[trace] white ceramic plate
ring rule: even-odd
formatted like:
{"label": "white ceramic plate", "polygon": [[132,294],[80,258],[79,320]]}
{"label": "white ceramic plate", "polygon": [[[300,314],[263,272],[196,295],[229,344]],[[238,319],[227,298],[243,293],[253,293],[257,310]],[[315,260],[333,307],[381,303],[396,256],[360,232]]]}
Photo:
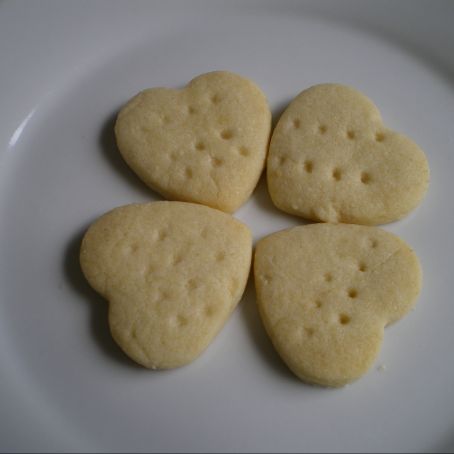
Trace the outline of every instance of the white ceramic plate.
{"label": "white ceramic plate", "polygon": [[[453,2],[382,2],[39,2],[0,3],[0,411],[0,449],[4,451],[36,450],[117,451],[450,451],[454,446],[454,316],[452,267],[454,256],[454,127],[454,63]],[[82,232],[98,215],[115,206],[157,198],[126,167],[115,148],[111,127],[119,106],[142,88],[156,86],[180,87],[197,74],[216,69],[228,69],[254,79],[267,94],[275,114],[301,90],[313,84],[328,81],[350,84],[367,93],[378,105],[387,124],[411,137],[427,152],[433,178],[425,202],[405,220],[384,227],[402,236],[417,251],[424,269],[424,287],[415,312],[387,330],[380,358],[368,374],[351,386],[336,391],[304,386],[290,373],[273,350],[258,319],[252,285],[225,328],[202,357],[188,367],[168,372],[150,372],[136,366],[119,351],[107,332],[106,305],[84,282],[78,264],[78,250]],[[236,215],[252,227],[255,238],[300,222],[272,208],[263,180],[252,198]]]}

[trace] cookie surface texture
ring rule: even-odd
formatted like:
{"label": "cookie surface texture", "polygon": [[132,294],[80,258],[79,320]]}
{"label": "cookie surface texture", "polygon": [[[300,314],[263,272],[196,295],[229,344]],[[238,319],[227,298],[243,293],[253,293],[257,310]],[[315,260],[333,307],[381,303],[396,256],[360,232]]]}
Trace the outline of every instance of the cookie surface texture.
{"label": "cookie surface texture", "polygon": [[352,88],[336,84],[320,84],[303,91],[292,101],[282,115],[272,135],[267,165],[268,188],[274,204],[283,211],[316,221],[373,225],[394,221],[406,215],[420,203],[428,187],[429,175],[428,163],[422,150],[408,138],[385,127],[377,108],[366,96]]}
{"label": "cookie surface texture", "polygon": [[112,336],[126,354],[139,364],[151,369],[164,369],[177,367],[189,363],[202,353],[222,327],[241,298],[249,275],[252,247],[250,231],[247,227],[229,215],[202,205],[180,202],[152,202],[154,203],[128,205],[114,209],[101,217],[90,226],[82,241],[80,259],[82,270],[90,285],[109,302],[108,320]]}
{"label": "cookie surface texture", "polygon": [[363,375],[373,363],[380,349],[385,326],[401,318],[413,307],[421,286],[421,270],[415,253],[398,237],[379,228],[344,224],[312,224],[282,231],[266,237],[258,243],[255,254],[254,271],[259,311],[265,327],[277,351],[291,370],[304,381],[325,386],[339,387],[353,381]]}
{"label": "cookie surface texture", "polygon": [[271,125],[271,115],[266,98],[259,88],[250,80],[226,71],[218,71],[197,76],[184,89],[155,88],[144,90],[127,103],[119,113],[115,127],[115,131],[118,147],[125,161],[147,185],[168,199],[199,203],[228,212],[233,212],[249,198],[257,183],[265,164]]}

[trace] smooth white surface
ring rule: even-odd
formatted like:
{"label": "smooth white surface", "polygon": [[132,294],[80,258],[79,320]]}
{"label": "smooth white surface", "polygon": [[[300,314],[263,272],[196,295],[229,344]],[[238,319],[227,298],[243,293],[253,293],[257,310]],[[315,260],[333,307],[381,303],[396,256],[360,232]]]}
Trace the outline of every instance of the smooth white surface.
{"label": "smooth white surface", "polygon": [[[95,451],[451,451],[454,447],[454,316],[452,266],[454,255],[454,177],[454,62],[453,3],[447,2],[52,2],[20,2],[0,3],[0,365],[0,450],[5,451],[42,450]],[[430,190],[423,204],[405,220],[384,227],[402,236],[418,252],[424,271],[424,287],[415,312],[387,330],[382,351],[375,367],[363,379],[342,390],[327,390],[304,385],[291,375],[272,349],[257,317],[252,284],[229,323],[203,356],[191,365],[171,372],[148,372],[130,362],[111,340],[106,323],[106,304],[87,286],[80,273],[77,258],[81,234],[92,220],[114,206],[157,198],[126,167],[115,148],[111,127],[119,106],[142,88],[160,85],[181,86],[197,74],[216,69],[228,69],[254,79],[267,94],[275,115],[297,93],[312,84],[329,81],[349,84],[365,92],[378,104],[387,125],[412,137],[427,152],[432,174]],[[252,227],[255,238],[301,222],[272,208],[263,180],[253,197],[236,215]]]}

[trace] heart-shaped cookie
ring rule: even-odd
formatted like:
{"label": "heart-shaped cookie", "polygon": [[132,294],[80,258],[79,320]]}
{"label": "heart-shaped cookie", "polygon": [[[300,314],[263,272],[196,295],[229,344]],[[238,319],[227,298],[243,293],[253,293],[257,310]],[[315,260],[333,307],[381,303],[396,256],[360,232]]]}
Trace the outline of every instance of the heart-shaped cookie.
{"label": "heart-shaped cookie", "polygon": [[416,144],[406,137],[385,127],[377,108],[367,97],[352,88],[335,84],[323,84],[309,88],[298,95],[283,113],[272,135],[267,165],[267,175],[269,191],[274,204],[283,211],[316,221],[352,223],[374,225],[396,220],[404,216],[419,204],[427,189],[429,177],[429,168],[424,154]]}
{"label": "heart-shaped cookie", "polygon": [[265,96],[253,82],[230,72],[219,71],[204,74],[195,78],[183,89],[154,88],[143,91],[133,98],[119,113],[115,128],[118,147],[125,161],[145,183],[168,199],[201,203],[228,212],[233,212],[249,198],[256,185],[264,167],[271,128],[271,115]]}
{"label": "heart-shaped cookie", "polygon": [[165,369],[181,366],[190,362],[202,353],[222,327],[241,298],[249,275],[252,247],[250,231],[247,227],[229,215],[202,205],[180,202],[156,202],[145,204],[134,204],[117,208],[104,215],[91,225],[84,237],[81,248],[80,260],[83,273],[92,287],[109,301],[109,324],[113,337],[128,356],[145,367]]}
{"label": "heart-shaped cookie", "polygon": [[418,259],[412,250],[398,237],[379,228],[344,224],[312,224],[282,231],[269,236],[258,243],[255,254],[254,269],[259,311],[265,327],[277,351],[292,371],[304,381],[327,386],[342,386],[356,379],[366,372],[378,354],[386,325],[399,319],[411,309],[420,290],[421,282],[421,272]]}

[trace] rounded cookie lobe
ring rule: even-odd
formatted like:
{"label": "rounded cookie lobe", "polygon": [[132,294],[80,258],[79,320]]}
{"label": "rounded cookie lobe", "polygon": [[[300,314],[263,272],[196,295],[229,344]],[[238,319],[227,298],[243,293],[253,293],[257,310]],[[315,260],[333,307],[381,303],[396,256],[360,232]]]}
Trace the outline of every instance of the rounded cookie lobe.
{"label": "rounded cookie lobe", "polygon": [[81,244],[80,261],[83,272],[91,286],[109,302],[109,325],[113,337],[126,354],[143,366],[154,369],[174,368],[189,363],[201,354],[220,330],[241,298],[247,281],[250,267],[252,248],[251,234],[247,227],[229,215],[205,206],[182,202],[155,202],[143,204],[133,204],[117,208],[100,217],[87,231]]}
{"label": "rounded cookie lobe", "polygon": [[267,163],[267,177],[270,194],[275,205],[282,210],[311,220],[336,223],[351,223],[372,225],[390,222],[403,217],[418,205],[427,191],[429,176],[428,163],[422,150],[410,139],[385,127],[377,108],[366,96],[352,88],[336,84],[320,84],[312,87],[300,93],[289,105],[282,115],[272,135]]}
{"label": "rounded cookie lobe", "polygon": [[121,154],[128,165],[147,185],[168,199],[199,203],[228,212],[233,212],[247,200],[253,191],[264,168],[271,126],[271,115],[266,98],[260,89],[250,80],[226,71],[217,71],[197,76],[184,89],[153,88],[142,91],[128,102],[119,113],[115,127],[116,140]]}
{"label": "rounded cookie lobe", "polygon": [[358,378],[366,372],[375,360],[381,345],[384,327],[402,317],[413,307],[421,286],[421,271],[418,259],[412,250],[398,237],[375,227],[341,224],[314,224],[292,228],[270,235],[257,243],[254,262],[254,271],[258,308],[265,327],[277,351],[292,371],[304,381],[326,386],[342,386]]}

